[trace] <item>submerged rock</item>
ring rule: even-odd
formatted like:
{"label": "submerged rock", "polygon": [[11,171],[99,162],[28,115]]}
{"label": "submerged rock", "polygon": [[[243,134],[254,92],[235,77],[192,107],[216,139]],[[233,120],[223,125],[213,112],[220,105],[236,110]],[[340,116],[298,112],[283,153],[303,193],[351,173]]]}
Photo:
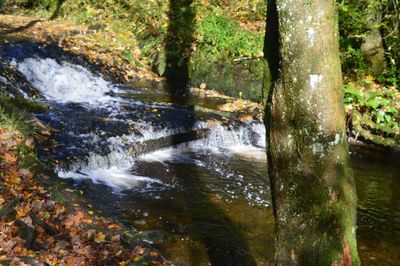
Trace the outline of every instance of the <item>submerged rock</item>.
{"label": "submerged rock", "polygon": [[142,231],[135,234],[134,235],[135,238],[142,241],[152,244],[159,244],[163,243],[166,239],[167,238],[167,234],[165,231],[161,230],[145,230],[147,231]]}

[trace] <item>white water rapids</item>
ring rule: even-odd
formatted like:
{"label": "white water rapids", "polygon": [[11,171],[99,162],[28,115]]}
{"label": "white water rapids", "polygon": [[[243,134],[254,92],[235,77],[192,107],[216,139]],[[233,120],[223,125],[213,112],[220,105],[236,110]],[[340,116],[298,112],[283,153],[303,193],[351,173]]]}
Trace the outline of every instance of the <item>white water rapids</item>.
{"label": "white water rapids", "polygon": [[64,103],[68,102],[81,103],[87,103],[93,106],[98,106],[115,101],[111,96],[106,95],[108,92],[117,90],[117,87],[106,81],[101,77],[93,75],[90,71],[81,66],[65,62],[59,63],[53,59],[28,58],[17,64],[14,60],[12,63],[19,71],[25,75],[27,79],[49,99]]}
{"label": "white water rapids", "polygon": [[[223,126],[219,123],[208,124],[203,121],[199,121],[194,124],[192,130],[208,128],[210,132],[206,138],[194,141],[134,157],[130,149],[134,144],[144,140],[150,140],[182,133],[182,128],[172,128],[156,129],[152,123],[144,121],[133,122],[135,127],[144,130],[141,136],[130,133],[108,137],[107,142],[110,151],[106,155],[99,154],[95,151],[91,152],[86,161],[80,161],[70,165],[68,169],[58,169],[58,174],[60,178],[90,179],[96,183],[103,183],[118,190],[141,186],[163,183],[160,180],[145,176],[139,176],[131,173],[131,169],[139,160],[146,161],[168,162],[191,161],[187,154],[188,151],[198,153],[202,152],[209,153],[239,154],[241,156],[255,160],[265,160],[265,127],[261,124],[244,124],[234,129]],[[111,114],[122,114],[121,103],[134,105],[143,103],[132,100],[128,101],[119,97],[111,96],[110,92],[119,92],[119,87],[94,74],[84,67],[67,62],[58,62],[54,59],[28,58],[18,62],[13,60],[12,64],[50,101],[62,104],[77,103],[89,109],[96,109],[106,108],[111,110]],[[84,136],[85,141],[96,143],[101,136],[94,132]],[[71,135],[78,133],[70,131]],[[116,119],[110,116],[110,120]]]}

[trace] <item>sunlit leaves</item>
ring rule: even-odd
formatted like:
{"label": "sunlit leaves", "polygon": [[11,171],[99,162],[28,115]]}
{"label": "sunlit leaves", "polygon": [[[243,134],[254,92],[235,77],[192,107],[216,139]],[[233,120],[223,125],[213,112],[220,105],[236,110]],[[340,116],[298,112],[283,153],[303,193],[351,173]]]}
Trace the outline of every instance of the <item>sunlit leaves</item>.
{"label": "sunlit leaves", "polygon": [[101,243],[105,242],[105,237],[106,237],[104,233],[100,232],[96,234],[94,238],[94,240],[95,242],[100,244]]}

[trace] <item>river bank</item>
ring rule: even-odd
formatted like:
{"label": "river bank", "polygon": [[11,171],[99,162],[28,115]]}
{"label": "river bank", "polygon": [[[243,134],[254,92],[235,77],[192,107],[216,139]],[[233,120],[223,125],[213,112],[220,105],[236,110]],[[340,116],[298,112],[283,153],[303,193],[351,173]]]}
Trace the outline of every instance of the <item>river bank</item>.
{"label": "river bank", "polygon": [[[159,255],[157,251],[144,245],[134,237],[132,232],[106,218],[88,203],[81,199],[81,191],[72,188],[65,182],[60,181],[49,167],[38,160],[37,148],[53,134],[53,130],[31,115],[31,112],[37,113],[49,111],[45,105],[33,102],[21,96],[22,92],[34,97],[30,85],[9,66],[2,61],[0,71],[1,78],[0,117],[0,222],[1,233],[0,238],[0,265],[128,265],[132,263],[147,263],[153,265],[170,265],[167,261]],[[37,93],[35,97],[41,97]]]}

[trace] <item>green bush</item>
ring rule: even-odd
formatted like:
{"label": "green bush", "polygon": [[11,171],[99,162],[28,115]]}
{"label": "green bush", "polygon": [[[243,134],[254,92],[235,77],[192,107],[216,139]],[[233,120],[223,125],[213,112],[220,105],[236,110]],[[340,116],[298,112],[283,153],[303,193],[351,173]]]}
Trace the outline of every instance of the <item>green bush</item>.
{"label": "green bush", "polygon": [[344,103],[352,106],[352,108],[356,109],[362,113],[370,113],[372,120],[375,124],[384,126],[390,128],[394,130],[398,130],[400,123],[400,114],[397,104],[397,98],[398,93],[393,89],[389,89],[385,88],[374,91],[369,90],[364,92],[350,85],[346,85],[344,88],[345,96]]}
{"label": "green bush", "polygon": [[201,21],[197,28],[196,33],[198,36],[198,46],[204,47],[213,54],[216,54],[220,52],[224,52],[229,56],[245,56],[254,57],[262,55],[263,43],[263,33],[255,33],[240,28],[238,24],[233,21],[226,15],[219,15],[213,11],[208,17],[208,19]]}

